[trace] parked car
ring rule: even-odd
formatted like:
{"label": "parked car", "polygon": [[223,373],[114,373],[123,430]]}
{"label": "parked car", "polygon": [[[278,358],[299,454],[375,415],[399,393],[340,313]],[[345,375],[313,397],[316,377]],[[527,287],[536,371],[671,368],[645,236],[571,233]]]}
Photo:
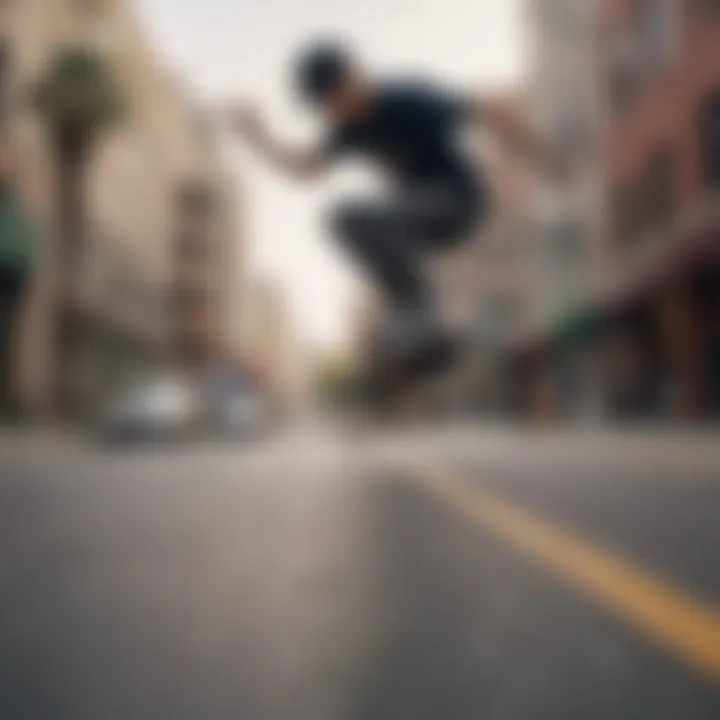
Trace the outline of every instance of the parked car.
{"label": "parked car", "polygon": [[150,441],[187,439],[194,431],[199,423],[201,403],[196,390],[190,382],[178,375],[164,375],[137,383],[123,391],[111,405],[102,422],[102,436],[109,441]]}
{"label": "parked car", "polygon": [[239,439],[256,437],[262,434],[269,428],[272,419],[271,402],[266,392],[248,376],[239,373],[231,374],[216,374],[209,379],[205,388],[204,399],[210,432]]}

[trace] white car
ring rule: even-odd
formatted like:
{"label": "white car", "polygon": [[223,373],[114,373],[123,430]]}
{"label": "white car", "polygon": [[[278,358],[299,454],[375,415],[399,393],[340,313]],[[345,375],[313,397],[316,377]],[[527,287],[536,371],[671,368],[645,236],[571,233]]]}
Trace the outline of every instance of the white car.
{"label": "white car", "polygon": [[126,441],[166,440],[187,438],[197,424],[199,412],[199,405],[197,394],[192,385],[181,377],[169,375],[145,381],[133,386],[119,396],[117,401],[112,404],[103,424],[103,434],[107,440]]}

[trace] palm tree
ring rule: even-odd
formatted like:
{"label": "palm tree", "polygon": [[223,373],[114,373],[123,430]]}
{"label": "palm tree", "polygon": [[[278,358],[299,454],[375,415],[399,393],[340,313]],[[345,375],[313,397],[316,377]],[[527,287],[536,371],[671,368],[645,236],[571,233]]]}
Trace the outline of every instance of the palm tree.
{"label": "palm tree", "polygon": [[109,61],[97,50],[87,45],[78,44],[60,47],[49,59],[39,80],[32,89],[32,102],[43,123],[54,155],[56,172],[55,183],[59,278],[55,325],[58,369],[57,408],[62,415],[74,415],[80,408],[76,381],[81,339],[81,315],[77,294],[81,277],[87,233],[86,224],[86,196],[85,187],[87,170],[99,141],[122,116],[124,107],[124,96]]}

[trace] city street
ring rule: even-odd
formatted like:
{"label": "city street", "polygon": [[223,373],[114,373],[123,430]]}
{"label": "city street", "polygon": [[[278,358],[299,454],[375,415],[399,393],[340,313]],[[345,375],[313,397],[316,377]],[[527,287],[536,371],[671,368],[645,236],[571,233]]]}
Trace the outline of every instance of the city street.
{"label": "city street", "polygon": [[720,717],[720,446],[711,432],[614,431],[526,431],[487,427],[355,433],[309,427],[257,445],[218,443],[192,447],[109,452],[75,439],[16,435],[0,436],[0,719],[5,720],[521,720],[713,720]]}

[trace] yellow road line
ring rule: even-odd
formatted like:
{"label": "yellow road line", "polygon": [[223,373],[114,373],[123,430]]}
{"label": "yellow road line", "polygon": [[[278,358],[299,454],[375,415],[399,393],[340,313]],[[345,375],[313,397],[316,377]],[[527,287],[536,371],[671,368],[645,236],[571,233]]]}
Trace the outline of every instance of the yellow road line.
{"label": "yellow road line", "polygon": [[656,578],[629,562],[590,545],[586,540],[559,528],[498,497],[484,488],[437,469],[424,465],[413,471],[437,496],[476,524],[490,531],[522,553],[535,559],[566,581],[574,584],[587,595],[624,618],[678,654],[698,670],[715,681],[720,681],[720,609],[696,600],[684,591]]}

